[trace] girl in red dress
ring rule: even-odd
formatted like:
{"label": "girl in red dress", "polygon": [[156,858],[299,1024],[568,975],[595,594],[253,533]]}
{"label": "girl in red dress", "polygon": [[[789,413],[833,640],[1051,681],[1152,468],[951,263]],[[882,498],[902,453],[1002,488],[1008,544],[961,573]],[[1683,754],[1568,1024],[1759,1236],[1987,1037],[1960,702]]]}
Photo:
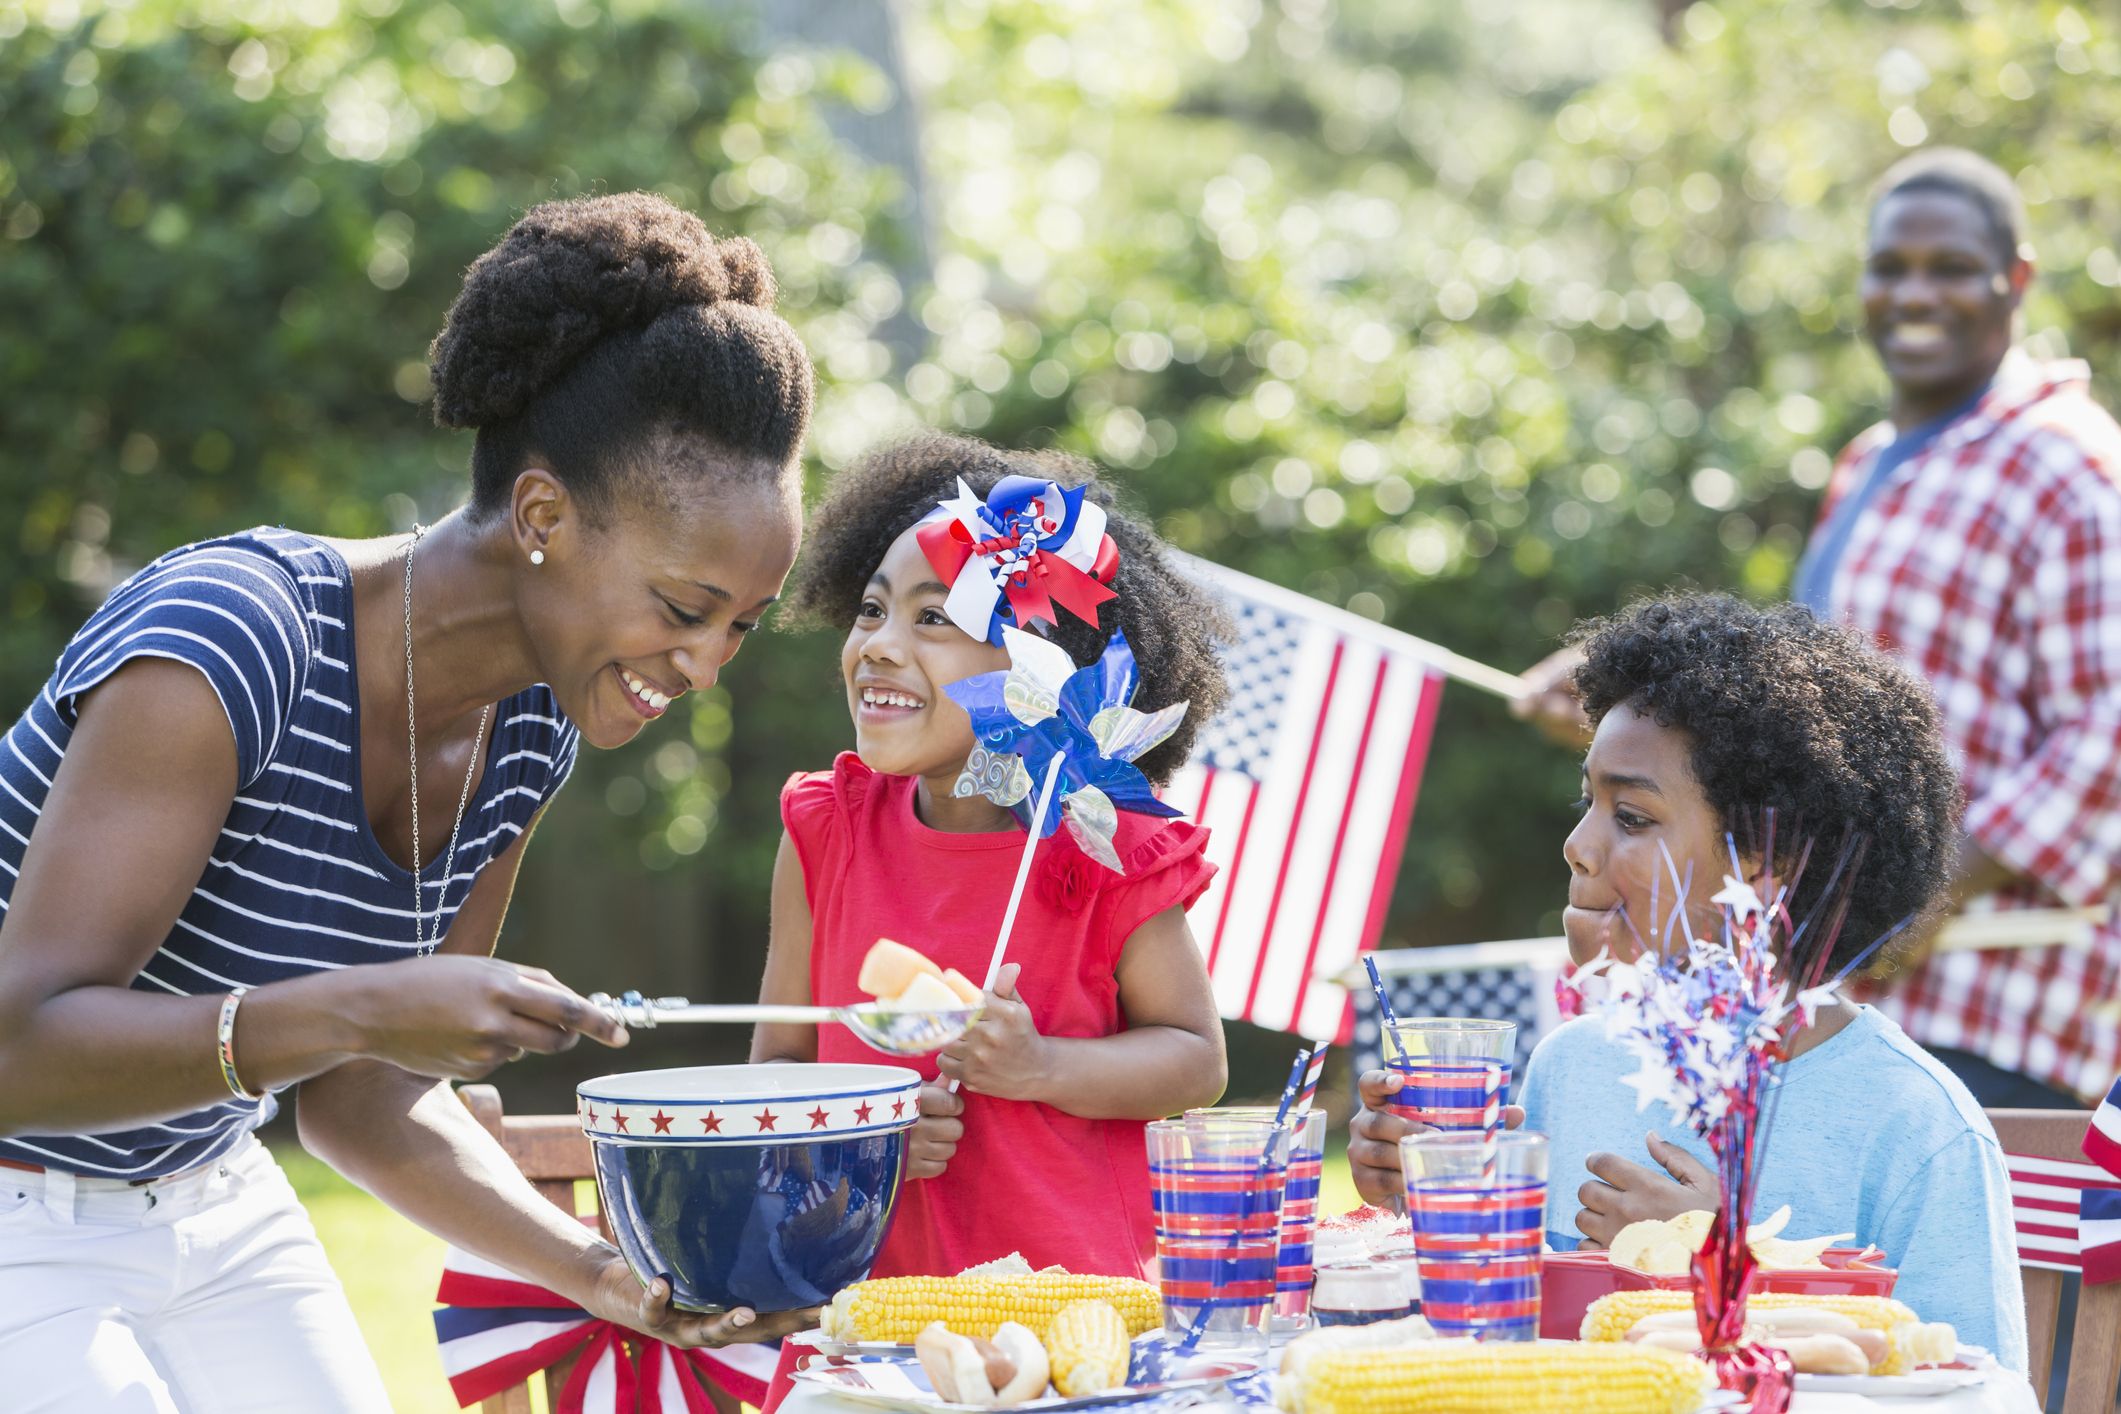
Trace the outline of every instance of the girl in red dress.
{"label": "girl in red dress", "polygon": [[[793,776],[781,796],[785,832],[774,872],[771,941],[761,1000],[841,1005],[865,999],[855,983],[865,953],[880,936],[897,939],[978,983],[985,975],[1026,835],[1014,815],[983,795],[955,793],[976,741],[968,713],[943,692],[948,683],[1010,667],[1008,650],[959,626],[992,627],[954,583],[983,567],[939,565],[917,533],[965,486],[978,500],[1011,475],[1087,491],[1087,505],[1067,513],[1077,558],[1110,594],[1051,561],[1052,621],[1001,606],[1002,621],[1039,631],[1087,667],[1122,629],[1139,665],[1138,710],[1189,703],[1177,730],[1134,763],[1159,786],[1188,758],[1196,731],[1220,706],[1226,690],[1214,649],[1224,627],[1218,612],[1167,564],[1152,532],[1110,508],[1093,466],[1058,454],[1008,452],[962,438],[928,435],[872,456],[842,475],[815,519],[812,542],[790,588],[795,613],[846,632],[840,667],[857,747],[825,771]],[[1096,861],[1062,828],[1039,844],[1003,967],[976,1026],[938,1056],[912,1062],[928,1080],[909,1142],[909,1178],[872,1275],[947,1274],[1019,1251],[1035,1267],[1145,1276],[1154,1253],[1144,1123],[1219,1099],[1228,1075],[1221,1031],[1205,965],[1184,917],[1214,872],[1202,855],[1208,832],[1191,824],[1120,810],[1112,843],[1120,869]],[[754,1037],[752,1059],[874,1063],[878,1057],[842,1028],[767,1024]],[[1074,615],[1066,603],[1087,606],[1095,624]]]}

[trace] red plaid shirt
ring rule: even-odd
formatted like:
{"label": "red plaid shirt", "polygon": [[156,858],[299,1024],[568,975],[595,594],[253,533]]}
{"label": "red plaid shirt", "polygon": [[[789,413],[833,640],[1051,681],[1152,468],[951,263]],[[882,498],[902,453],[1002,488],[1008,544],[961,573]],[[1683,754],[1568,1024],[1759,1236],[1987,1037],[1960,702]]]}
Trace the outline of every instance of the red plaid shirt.
{"label": "red plaid shirt", "polygon": [[[2121,426],[2089,397],[2087,366],[2077,361],[2039,364],[2014,353],[1980,403],[1892,473],[1856,525],[1831,583],[1831,611],[1876,638],[1931,685],[1966,791],[1965,829],[1977,845],[2021,877],[1984,903],[1998,909],[2111,904],[2121,892]],[[1970,1050],[2003,1068],[2087,1097],[2098,1096],[2121,1068],[2121,926],[2110,912],[2089,949],[2049,948],[1941,954],[1920,967],[1886,1004],[1919,1042]],[[1855,485],[1894,430],[1882,423],[1856,438],[1839,460],[1822,517]]]}

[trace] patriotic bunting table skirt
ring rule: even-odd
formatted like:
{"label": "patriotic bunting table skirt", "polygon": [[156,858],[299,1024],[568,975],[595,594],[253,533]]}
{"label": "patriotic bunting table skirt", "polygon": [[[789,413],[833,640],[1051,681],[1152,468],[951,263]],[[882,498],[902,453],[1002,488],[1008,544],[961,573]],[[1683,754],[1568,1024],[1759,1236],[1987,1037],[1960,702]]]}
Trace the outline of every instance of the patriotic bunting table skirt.
{"label": "patriotic bunting table skirt", "polygon": [[451,1248],[445,1259],[434,1320],[444,1369],[459,1404],[467,1407],[506,1390],[580,1352],[580,1360],[554,1399],[554,1414],[713,1414],[707,1388],[714,1385],[747,1404],[760,1405],[778,1354],[778,1344],[754,1344],[719,1350],[681,1350],[595,1318],[555,1293],[464,1252]]}

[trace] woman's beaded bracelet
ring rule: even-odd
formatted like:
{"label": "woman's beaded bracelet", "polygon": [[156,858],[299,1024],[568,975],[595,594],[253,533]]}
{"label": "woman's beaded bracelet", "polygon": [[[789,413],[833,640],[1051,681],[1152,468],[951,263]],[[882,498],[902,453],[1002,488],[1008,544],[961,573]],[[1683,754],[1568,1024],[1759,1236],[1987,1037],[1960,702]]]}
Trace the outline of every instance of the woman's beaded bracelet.
{"label": "woman's beaded bracelet", "polygon": [[249,988],[238,986],[224,997],[220,1007],[217,1031],[217,1054],[222,1077],[233,1097],[254,1103],[265,1098],[265,1092],[250,1092],[241,1082],[236,1068],[233,1044],[234,1026],[238,1005]]}

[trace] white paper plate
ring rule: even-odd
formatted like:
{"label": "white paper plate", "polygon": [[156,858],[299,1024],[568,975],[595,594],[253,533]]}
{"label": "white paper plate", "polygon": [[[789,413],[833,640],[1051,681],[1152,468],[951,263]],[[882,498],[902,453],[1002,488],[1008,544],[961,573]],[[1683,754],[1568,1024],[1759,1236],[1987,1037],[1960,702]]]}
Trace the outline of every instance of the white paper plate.
{"label": "white paper plate", "polygon": [[1908,1374],[1891,1376],[1862,1376],[1799,1374],[1796,1378],[1797,1392],[1846,1392],[1876,1399],[1918,1399],[1935,1398],[1982,1384],[1996,1363],[1991,1353],[1980,1347],[1960,1346],[1954,1367],[1920,1369]]}
{"label": "white paper plate", "polygon": [[[977,1410],[981,1407],[944,1401],[937,1396],[917,1360],[867,1357],[848,1361],[829,1360],[795,1372],[792,1379],[866,1407],[917,1414],[955,1414]],[[1081,1410],[1157,1396],[1216,1389],[1236,1378],[1259,1370],[1256,1361],[1202,1358],[1188,1367],[1187,1377],[1157,1384],[1123,1387],[1092,1396],[1071,1399],[1053,1396],[1013,1406],[1023,1410],[1050,1411]]]}
{"label": "white paper plate", "polygon": [[783,1338],[785,1344],[815,1351],[819,1354],[842,1359],[914,1359],[914,1347],[909,1344],[878,1342],[845,1341],[826,1336],[821,1330],[811,1329]]}

